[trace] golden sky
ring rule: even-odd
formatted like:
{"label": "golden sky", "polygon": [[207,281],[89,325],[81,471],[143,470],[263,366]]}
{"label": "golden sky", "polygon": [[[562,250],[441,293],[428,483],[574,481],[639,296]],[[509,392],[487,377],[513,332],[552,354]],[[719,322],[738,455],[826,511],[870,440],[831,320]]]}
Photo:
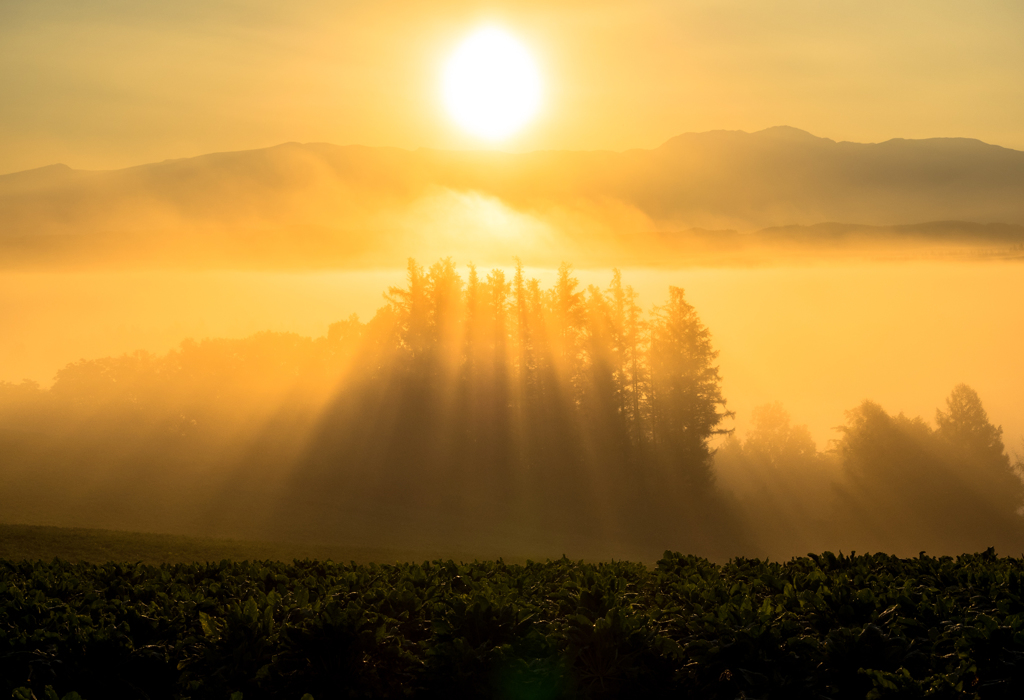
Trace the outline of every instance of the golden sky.
{"label": "golden sky", "polygon": [[895,137],[968,136],[1024,150],[1024,4],[1018,0],[798,0],[486,2],[456,0],[356,1],[182,0],[175,2],[124,0],[3,0],[0,4],[0,174],[63,161],[75,168],[112,168],[218,151],[258,148],[289,141],[441,148],[495,147],[463,134],[442,109],[439,84],[443,61],[463,37],[484,23],[500,24],[532,49],[546,82],[542,113],[529,127],[497,147],[507,150],[652,148],[678,133],[716,129],[757,130],[784,123],[837,140],[880,141]]}

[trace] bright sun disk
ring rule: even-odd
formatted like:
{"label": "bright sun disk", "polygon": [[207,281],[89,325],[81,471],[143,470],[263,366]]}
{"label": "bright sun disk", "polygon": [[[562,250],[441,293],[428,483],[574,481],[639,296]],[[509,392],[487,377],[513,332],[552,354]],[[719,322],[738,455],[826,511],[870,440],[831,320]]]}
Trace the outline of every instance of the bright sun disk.
{"label": "bright sun disk", "polygon": [[479,137],[492,140],[505,138],[524,126],[539,110],[541,95],[541,82],[538,68],[526,48],[509,33],[494,27],[486,27],[472,34],[458,47],[447,63],[443,78],[443,98],[449,113],[462,128]]}

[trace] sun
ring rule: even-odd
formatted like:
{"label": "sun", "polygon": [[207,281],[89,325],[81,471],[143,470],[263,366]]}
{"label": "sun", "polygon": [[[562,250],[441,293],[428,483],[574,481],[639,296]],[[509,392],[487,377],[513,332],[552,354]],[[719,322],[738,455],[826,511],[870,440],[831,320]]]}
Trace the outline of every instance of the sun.
{"label": "sun", "polygon": [[540,108],[542,88],[539,70],[527,49],[512,35],[496,27],[486,27],[476,31],[463,41],[448,60],[443,75],[443,100],[450,114],[461,127],[473,135],[489,140],[501,140],[516,132],[532,119]]}

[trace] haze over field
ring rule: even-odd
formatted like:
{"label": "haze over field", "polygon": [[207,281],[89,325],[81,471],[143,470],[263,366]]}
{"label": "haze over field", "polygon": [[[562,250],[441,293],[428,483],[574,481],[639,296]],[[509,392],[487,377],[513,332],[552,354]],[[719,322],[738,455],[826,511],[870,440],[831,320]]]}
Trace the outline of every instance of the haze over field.
{"label": "haze over field", "polygon": [[405,551],[472,551],[484,555],[654,558],[667,547],[723,559],[846,548],[946,554],[996,545],[1003,554],[1024,552],[1024,374],[1019,363],[1024,329],[1024,59],[1015,31],[1024,17],[1017,3],[988,3],[969,12],[953,1],[826,7],[801,0],[765,5],[739,0],[724,4],[505,3],[482,9],[473,3],[275,6],[185,2],[172,11],[153,5],[6,4],[0,15],[0,221],[0,522],[335,543]]}

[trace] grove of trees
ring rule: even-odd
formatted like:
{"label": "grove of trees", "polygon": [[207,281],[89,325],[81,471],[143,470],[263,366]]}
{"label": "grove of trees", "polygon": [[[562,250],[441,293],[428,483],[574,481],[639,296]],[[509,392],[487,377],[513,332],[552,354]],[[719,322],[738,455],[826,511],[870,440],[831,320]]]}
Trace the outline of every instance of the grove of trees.
{"label": "grove of trees", "polygon": [[1014,556],[1024,549],[1024,481],[1024,466],[1019,457],[1011,463],[1001,439],[1001,429],[990,422],[977,392],[962,383],[953,388],[944,410],[937,409],[934,429],[921,418],[889,414],[875,402],[865,401],[849,412],[829,450],[819,453],[806,428],[791,425],[790,417],[778,403],[754,410],[753,427],[742,440],[731,435],[715,454],[716,474],[748,523],[747,529],[762,548],[788,557],[823,548],[915,554],[922,550],[937,553],[976,551],[984,545]]}
{"label": "grove of trees", "polygon": [[1024,545],[1020,464],[1011,462],[975,391],[957,385],[932,428],[921,419],[889,414],[869,400],[852,410],[830,449],[821,451],[778,403],[758,408],[746,436],[728,435],[726,406],[710,334],[680,288],[669,287],[667,302],[645,313],[617,270],[606,288],[582,287],[564,263],[549,288],[526,276],[522,266],[482,273],[471,265],[462,274],[450,258],[425,268],[410,260],[405,285],[387,290],[383,307],[366,324],[353,317],[331,325],[323,338],[264,332],[246,339],[189,341],[164,356],[141,353],[75,362],[60,370],[51,389],[0,382],[0,507],[8,521],[290,539],[294,538],[451,547],[484,553],[576,551],[596,556],[655,557],[667,548],[715,556],[800,554],[828,549],[961,551]]}
{"label": "grove of trees", "polygon": [[[55,489],[67,473],[83,479],[108,516],[138,502],[137,515],[178,514],[182,498],[194,523],[204,508],[220,523],[267,523],[259,535],[336,536],[371,521],[381,537],[392,530],[420,532],[427,521],[439,539],[488,528],[513,539],[531,535],[556,547],[600,539],[626,546],[660,531],[707,546],[729,527],[707,527],[723,519],[714,494],[711,441],[727,415],[709,332],[679,288],[670,288],[668,302],[646,314],[616,270],[607,289],[581,288],[569,265],[563,263],[552,286],[545,289],[518,264],[510,277],[498,269],[482,275],[471,264],[464,278],[450,258],[425,269],[410,259],[406,285],[387,290],[384,306],[365,324],[354,317],[332,325],[323,339],[265,332],[244,340],[189,341],[163,358],[143,353],[73,363],[59,372],[50,390],[7,385],[0,400],[0,421],[23,473],[48,474]],[[65,500],[71,512],[82,504],[71,494]]]}

